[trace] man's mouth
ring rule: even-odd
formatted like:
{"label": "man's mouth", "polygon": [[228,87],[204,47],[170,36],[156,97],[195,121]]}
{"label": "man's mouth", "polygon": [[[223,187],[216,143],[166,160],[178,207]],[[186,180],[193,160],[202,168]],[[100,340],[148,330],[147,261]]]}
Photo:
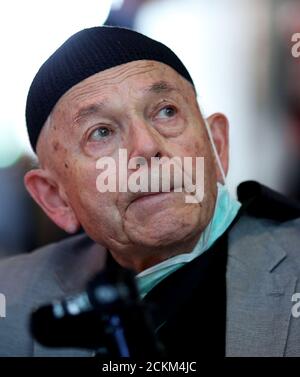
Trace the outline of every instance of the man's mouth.
{"label": "man's mouth", "polygon": [[148,200],[150,198],[157,197],[157,196],[169,194],[174,192],[173,188],[172,190],[171,190],[167,192],[149,192],[145,193],[143,192],[139,193],[142,195],[139,195],[132,200],[131,203],[139,201],[141,202],[142,201]]}
{"label": "man's mouth", "polygon": [[171,188],[171,189],[167,191],[151,192],[142,192],[136,193],[136,194],[132,200],[131,200],[129,205],[136,205],[147,208],[153,206],[153,208],[162,205],[164,201],[168,200],[170,198],[174,195],[174,188]]}

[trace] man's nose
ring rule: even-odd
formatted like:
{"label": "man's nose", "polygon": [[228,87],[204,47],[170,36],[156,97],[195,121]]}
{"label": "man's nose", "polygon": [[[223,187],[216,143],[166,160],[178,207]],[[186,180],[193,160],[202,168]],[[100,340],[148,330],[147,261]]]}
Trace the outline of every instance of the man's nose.
{"label": "man's nose", "polygon": [[161,137],[158,132],[152,126],[148,124],[144,121],[137,121],[132,127],[130,131],[129,142],[129,146],[128,157],[131,158],[141,157],[145,158],[148,163],[150,163],[152,157],[160,158],[164,155],[163,150],[163,141]]}

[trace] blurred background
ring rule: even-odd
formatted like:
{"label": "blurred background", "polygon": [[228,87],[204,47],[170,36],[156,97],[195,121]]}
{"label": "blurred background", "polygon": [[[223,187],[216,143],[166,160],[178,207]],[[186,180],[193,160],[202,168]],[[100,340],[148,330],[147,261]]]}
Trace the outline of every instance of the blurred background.
{"label": "blurred background", "polygon": [[25,191],[23,180],[24,173],[36,164],[35,157],[30,148],[26,132],[24,111],[27,92],[32,79],[42,62],[68,37],[81,28],[104,24],[130,27],[165,43],[175,51],[190,71],[196,85],[200,107],[205,116],[218,111],[224,112],[229,117],[231,149],[228,183],[233,194],[239,182],[251,179],[257,180],[293,198],[300,199],[300,57],[293,56],[292,50],[296,43],[294,34],[300,33],[300,0],[104,0],[54,0],[50,2],[35,0],[13,0],[1,3],[0,24],[1,67],[0,114],[0,258],[10,255],[27,252],[41,245],[61,239],[67,235],[50,222]]}

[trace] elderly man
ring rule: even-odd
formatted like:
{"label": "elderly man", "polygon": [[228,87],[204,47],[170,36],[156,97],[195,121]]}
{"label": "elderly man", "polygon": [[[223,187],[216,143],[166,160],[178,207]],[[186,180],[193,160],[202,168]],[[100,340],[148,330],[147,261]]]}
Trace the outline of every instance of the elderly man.
{"label": "elderly man", "polygon": [[[218,113],[204,119],[199,108],[192,78],[178,57],[166,46],[134,31],[110,27],[96,27],[81,31],[70,38],[43,64],[33,81],[27,99],[26,118],[30,141],[37,154],[40,166],[26,174],[25,185],[36,202],[59,227],[70,233],[85,232],[58,243],[47,246],[28,255],[8,259],[0,264],[0,290],[7,300],[7,316],[0,321],[0,355],[91,355],[87,350],[44,348],[31,337],[28,327],[29,314],[39,305],[81,291],[95,274],[104,268],[107,254],[120,266],[134,270],[140,294],[144,301],[156,306],[155,333],[170,357],[237,356],[300,356],[300,321],[295,314],[295,293],[299,292],[300,246],[300,206],[254,182],[243,183],[238,189],[239,201],[230,197],[224,180],[228,169],[228,123],[225,116]],[[187,157],[194,159],[190,176],[200,173],[194,160],[198,157],[204,158],[203,191],[202,200],[186,201],[187,191],[183,183],[181,192],[174,177],[170,174],[170,191],[124,190],[100,190],[97,181],[104,168],[99,170],[98,160],[108,158],[116,163],[118,170],[126,171],[128,180],[153,160],[159,162],[174,158],[181,160]],[[128,160],[141,161],[133,167],[121,164],[118,157],[121,149],[126,150]],[[119,182],[116,171],[107,167],[107,178]]]}

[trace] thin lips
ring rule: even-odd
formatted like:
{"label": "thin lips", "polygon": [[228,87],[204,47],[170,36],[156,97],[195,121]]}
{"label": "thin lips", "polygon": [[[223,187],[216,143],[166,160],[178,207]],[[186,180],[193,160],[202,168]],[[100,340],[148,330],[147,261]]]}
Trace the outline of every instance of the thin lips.
{"label": "thin lips", "polygon": [[135,201],[140,198],[148,196],[155,195],[163,193],[173,192],[174,190],[174,188],[172,187],[170,187],[170,191],[166,191],[150,192],[141,192],[135,193],[134,197],[133,198],[130,203],[134,202]]}

